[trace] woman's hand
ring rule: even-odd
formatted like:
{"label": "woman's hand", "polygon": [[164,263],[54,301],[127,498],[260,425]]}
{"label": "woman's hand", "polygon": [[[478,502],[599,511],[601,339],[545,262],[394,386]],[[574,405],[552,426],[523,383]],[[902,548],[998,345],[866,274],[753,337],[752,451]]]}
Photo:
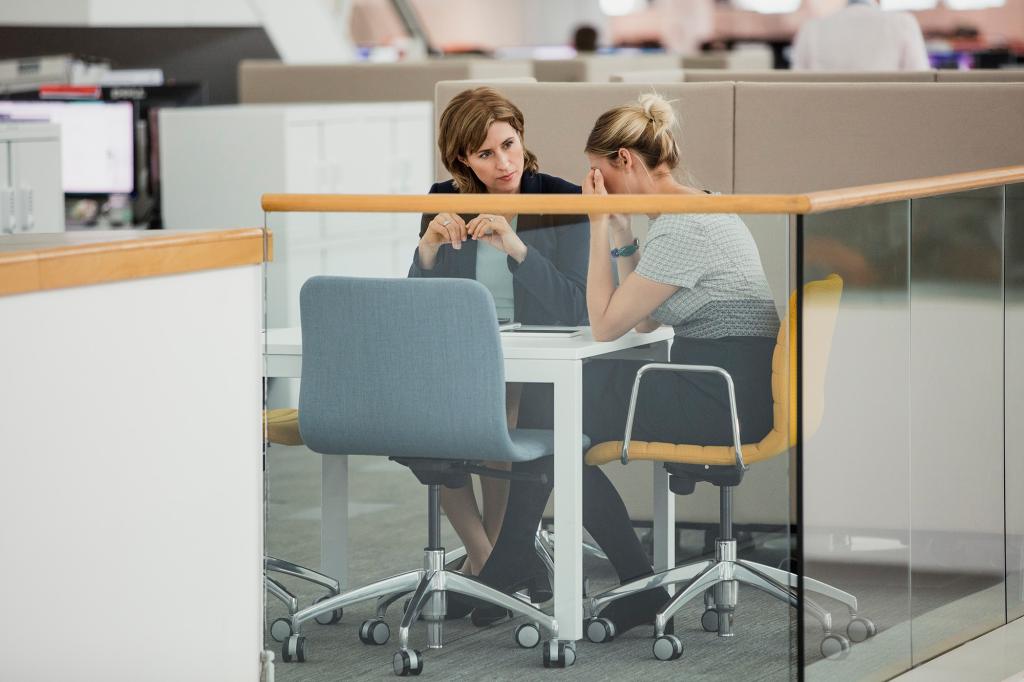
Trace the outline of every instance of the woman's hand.
{"label": "woman's hand", "polygon": [[468,238],[467,226],[464,220],[457,214],[439,213],[430,221],[425,232],[420,241],[420,246],[428,246],[436,248],[443,244],[451,244],[453,248],[457,249],[461,248],[461,243]]}
{"label": "woman's hand", "polygon": [[484,242],[508,255],[520,263],[526,258],[527,247],[512,228],[507,219],[501,215],[491,214],[481,214],[469,222],[466,226],[466,230],[471,238]]}
{"label": "woman's hand", "polygon": [[591,168],[588,173],[582,185],[582,194],[589,195],[595,194],[600,195],[607,195],[608,193],[604,185],[603,177],[599,169],[595,168]]}
{"label": "woman's hand", "polygon": [[[588,173],[582,184],[582,191],[583,195],[607,195],[608,193],[604,185],[603,177],[600,171],[595,168],[591,168]],[[609,214],[592,214],[588,215],[592,229],[605,227],[608,222]]]}

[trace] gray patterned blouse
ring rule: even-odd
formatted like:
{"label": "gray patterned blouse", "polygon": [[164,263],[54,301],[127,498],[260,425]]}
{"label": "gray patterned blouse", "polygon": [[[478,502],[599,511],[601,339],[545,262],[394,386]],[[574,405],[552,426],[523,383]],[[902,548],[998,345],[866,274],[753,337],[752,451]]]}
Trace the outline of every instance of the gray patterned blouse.
{"label": "gray patterned blouse", "polygon": [[646,279],[680,288],[650,315],[657,321],[674,326],[678,336],[705,339],[729,337],[776,337],[779,326],[779,319],[754,240],[746,225],[736,214],[662,214],[650,222],[647,239],[635,272]]}

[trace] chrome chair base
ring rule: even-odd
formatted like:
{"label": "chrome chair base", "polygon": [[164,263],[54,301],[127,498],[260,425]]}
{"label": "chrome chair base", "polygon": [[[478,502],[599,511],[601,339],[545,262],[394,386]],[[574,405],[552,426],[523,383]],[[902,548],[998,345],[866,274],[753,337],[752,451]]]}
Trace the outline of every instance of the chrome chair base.
{"label": "chrome chair base", "polygon": [[270,556],[266,556],[264,567],[264,584],[267,591],[286,605],[289,617],[298,611],[297,597],[293,594],[279,581],[266,574],[272,572],[298,578],[325,588],[328,592],[328,596],[337,595],[340,591],[340,586],[337,580],[313,570],[291,562]]}
{"label": "chrome chair base", "polygon": [[528,622],[518,626],[514,633],[516,642],[523,648],[532,648],[541,642],[541,628],[550,634],[545,647],[559,647],[557,620],[515,595],[510,595],[495,589],[469,576],[445,569],[445,552],[443,548],[435,550],[426,549],[424,555],[424,568],[396,575],[374,583],[336,595],[297,612],[290,618],[291,634],[284,643],[282,657],[284,661],[305,660],[306,645],[300,629],[304,622],[364,601],[378,599],[377,616],[361,624],[359,635],[364,644],[383,645],[390,639],[390,630],[383,618],[388,606],[404,596],[410,594],[399,628],[399,648],[394,657],[395,672],[399,675],[419,674],[423,664],[422,654],[409,646],[409,632],[418,619],[425,621],[428,649],[442,649],[448,592],[452,592],[487,602],[527,618]]}
{"label": "chrome chair base", "polygon": [[[665,638],[667,624],[685,604],[703,595],[705,603],[705,613],[701,620],[705,630],[716,631],[720,637],[732,637],[733,614],[737,604],[739,583],[752,586],[795,607],[799,606],[798,589],[799,579],[796,574],[754,562],[737,559],[735,539],[716,541],[716,559],[699,561],[626,583],[590,599],[588,611],[591,618],[599,618],[602,610],[618,599],[644,590],[686,584],[655,616],[655,639]],[[858,600],[851,594],[817,580],[804,577],[804,589],[839,601],[847,607],[851,618],[848,630],[849,638],[832,632],[832,614],[810,598],[804,597],[804,608],[820,622],[823,631],[822,655],[827,658],[843,658],[850,649],[850,640],[860,642],[875,634],[874,623],[858,615]]]}
{"label": "chrome chair base", "polygon": [[446,553],[439,541],[439,484],[429,484],[429,545],[424,551],[423,568],[395,575],[365,586],[343,592],[293,613],[289,619],[290,633],[282,646],[282,659],[286,662],[306,660],[308,648],[301,629],[303,623],[329,613],[339,613],[346,607],[373,599],[377,600],[376,617],[365,621],[359,628],[360,641],[370,645],[383,645],[390,639],[390,629],[383,617],[390,605],[406,595],[411,595],[405,607],[399,630],[399,649],[393,657],[394,672],[400,676],[421,674],[423,666],[423,654],[409,647],[409,632],[417,620],[424,620],[427,631],[427,649],[442,649],[448,592],[452,592],[503,608],[529,620],[515,628],[515,640],[520,647],[531,648],[541,643],[541,628],[550,633],[543,650],[545,667],[566,667],[575,661],[575,649],[572,643],[558,640],[558,626],[555,619],[516,595],[507,594],[491,587],[474,578],[445,568]]}

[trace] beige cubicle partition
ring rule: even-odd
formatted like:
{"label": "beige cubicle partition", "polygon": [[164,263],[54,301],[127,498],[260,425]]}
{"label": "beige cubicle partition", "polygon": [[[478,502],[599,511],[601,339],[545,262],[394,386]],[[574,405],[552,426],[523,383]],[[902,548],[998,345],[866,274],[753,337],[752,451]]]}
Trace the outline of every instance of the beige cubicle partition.
{"label": "beige cubicle partition", "polygon": [[686,82],[716,82],[726,80],[736,82],[787,82],[810,83],[843,82],[915,82],[930,83],[935,81],[935,71],[873,72],[859,71],[825,72],[797,71],[780,69],[772,70],[735,70],[725,71],[718,69],[696,69],[686,68],[683,78]]}
{"label": "beige cubicle partition", "polygon": [[642,54],[638,55],[588,55],[565,59],[543,60],[533,60],[533,74],[539,82],[587,82],[600,83],[607,82],[610,74],[636,70],[666,69],[680,67],[680,56],[671,54]]}
{"label": "beige cubicle partition", "polygon": [[730,70],[710,68],[680,68],[645,71],[631,71],[612,74],[609,78],[611,82],[655,83],[678,82],[874,82],[935,82],[935,71],[903,72],[813,72],[782,70]]}
{"label": "beige cubicle partition", "polygon": [[[686,71],[682,68],[673,68],[669,69],[644,70],[632,71],[626,71],[610,74],[609,79],[610,82],[638,83],[670,83],[683,82],[686,80],[685,75]],[[730,80],[727,75],[719,80]]]}
{"label": "beige cubicle partition", "polygon": [[956,71],[945,70],[888,72],[842,71],[828,72],[797,71],[781,69],[743,70],[716,68],[690,68],[684,59],[684,68],[620,71],[609,75],[610,82],[658,83],[675,82],[723,82],[836,83],[853,82],[876,83],[906,83],[910,82],[933,83],[1005,83],[1024,82],[1024,69]]}
{"label": "beige cubicle partition", "polygon": [[512,79],[532,79],[531,64],[526,61],[504,61],[485,59],[454,58],[382,64],[287,64],[274,60],[243,60],[239,66],[239,103],[433,101],[435,83],[443,80]]}
{"label": "beige cubicle partition", "polygon": [[747,70],[772,70],[774,63],[774,56],[772,50],[765,44],[764,46],[752,46],[742,49],[727,51],[723,50],[682,57],[682,68],[687,69]]}
{"label": "beige cubicle partition", "polygon": [[734,187],[735,193],[811,191],[998,167],[1024,162],[1024,84],[884,83],[736,83]]}
{"label": "beige cubicle partition", "polygon": [[[583,151],[588,134],[597,117],[609,108],[635,100],[646,88],[630,84],[590,83],[493,83],[496,87],[513,101],[525,113],[527,146],[538,155],[542,171],[579,183],[589,168]],[[663,89],[662,94],[672,101],[677,114],[692,134],[684,134],[681,143],[683,158],[687,160],[687,169],[701,185],[714,191],[731,192],[733,184],[731,164],[733,132],[733,89],[731,84],[674,84]],[[466,88],[466,83],[442,82],[437,85],[435,119],[454,95]],[[448,175],[438,159],[436,169],[438,179],[448,179]]]}
{"label": "beige cubicle partition", "polygon": [[936,70],[936,81],[941,82],[964,82],[968,83],[999,82],[1024,82],[1024,69],[1001,69],[997,70],[987,69],[961,71],[957,70]]}

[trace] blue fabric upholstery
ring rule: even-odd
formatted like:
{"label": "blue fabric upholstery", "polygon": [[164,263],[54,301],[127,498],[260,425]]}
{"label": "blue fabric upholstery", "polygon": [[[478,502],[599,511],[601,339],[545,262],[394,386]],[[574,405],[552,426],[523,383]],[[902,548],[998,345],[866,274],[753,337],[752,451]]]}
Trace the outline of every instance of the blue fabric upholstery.
{"label": "blue fabric upholstery", "polygon": [[550,432],[522,431],[510,437],[506,423],[503,359],[493,302],[486,288],[478,282],[464,279],[375,279],[319,276],[306,281],[300,293],[303,357],[299,412],[301,435],[309,448],[323,454],[354,454],[466,460],[527,461],[553,453]]}

